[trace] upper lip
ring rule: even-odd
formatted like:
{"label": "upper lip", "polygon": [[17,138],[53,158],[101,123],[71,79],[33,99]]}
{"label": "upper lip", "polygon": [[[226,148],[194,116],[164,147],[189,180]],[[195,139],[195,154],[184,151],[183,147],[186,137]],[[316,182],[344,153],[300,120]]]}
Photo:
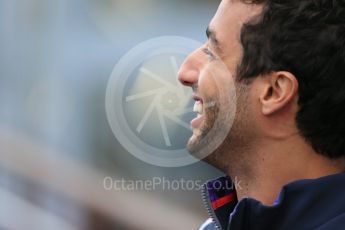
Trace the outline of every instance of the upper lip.
{"label": "upper lip", "polygon": [[192,97],[195,101],[200,101],[202,104],[203,101],[201,97],[195,94],[193,94]]}

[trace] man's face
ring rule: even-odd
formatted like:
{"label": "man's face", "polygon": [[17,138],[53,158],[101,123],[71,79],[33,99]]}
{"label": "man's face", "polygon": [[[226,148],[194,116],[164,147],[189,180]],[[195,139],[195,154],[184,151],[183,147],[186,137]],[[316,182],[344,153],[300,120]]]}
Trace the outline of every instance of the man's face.
{"label": "man's face", "polygon": [[[260,14],[262,7],[257,5],[249,4],[245,4],[239,1],[231,0],[223,0],[220,5],[218,10],[211,22],[207,30],[208,41],[203,46],[196,50],[186,59],[179,72],[179,79],[181,83],[187,86],[192,87],[195,101],[194,111],[197,112],[197,117],[190,122],[193,129],[193,134],[188,143],[188,150],[193,153],[197,152],[210,145],[211,142],[218,139],[218,146],[224,142],[229,137],[228,133],[234,117],[237,104],[237,110],[241,111],[241,103],[243,103],[244,87],[235,81],[236,70],[241,60],[242,54],[242,47],[240,43],[240,33],[243,23],[247,22],[256,15]],[[237,132],[233,128],[242,122],[240,119],[245,119],[245,117],[240,117],[238,111],[236,115],[231,133]],[[237,93],[237,103],[234,103]],[[236,85],[237,90],[233,87]]]}

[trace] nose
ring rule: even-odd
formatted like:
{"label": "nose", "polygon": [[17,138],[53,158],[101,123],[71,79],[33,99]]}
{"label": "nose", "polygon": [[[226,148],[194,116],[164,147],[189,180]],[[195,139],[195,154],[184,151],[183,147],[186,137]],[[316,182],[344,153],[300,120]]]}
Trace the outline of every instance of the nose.
{"label": "nose", "polygon": [[200,60],[200,56],[198,59],[199,54],[199,50],[196,50],[188,56],[180,68],[180,69],[178,73],[178,79],[182,85],[193,87],[192,86],[196,84],[197,84],[199,76],[200,71],[202,64]]}

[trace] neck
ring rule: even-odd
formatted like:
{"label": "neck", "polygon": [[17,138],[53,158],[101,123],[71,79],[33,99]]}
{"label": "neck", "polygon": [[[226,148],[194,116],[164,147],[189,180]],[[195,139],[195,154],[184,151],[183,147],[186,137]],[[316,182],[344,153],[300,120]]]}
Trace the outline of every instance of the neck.
{"label": "neck", "polygon": [[245,155],[243,151],[228,155],[237,156],[242,159],[232,159],[231,161],[236,163],[236,165],[229,165],[227,173],[231,177],[237,181],[237,195],[239,200],[245,197],[250,197],[262,202],[264,205],[272,205],[279,193],[282,187],[290,182],[302,179],[312,179],[341,172],[344,171],[344,166],[339,161],[335,161],[318,154],[300,137],[296,135],[284,141],[280,140],[262,140],[255,144],[256,148],[252,148],[246,149]]}

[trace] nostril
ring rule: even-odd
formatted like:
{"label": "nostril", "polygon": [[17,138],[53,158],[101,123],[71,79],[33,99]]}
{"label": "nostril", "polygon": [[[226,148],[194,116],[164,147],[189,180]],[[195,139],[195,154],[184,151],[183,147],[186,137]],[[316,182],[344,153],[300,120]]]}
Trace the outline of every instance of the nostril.
{"label": "nostril", "polygon": [[198,82],[198,71],[194,70],[187,70],[185,71],[180,71],[178,75],[178,78],[180,82],[184,85],[188,86],[193,85]]}
{"label": "nostril", "polygon": [[188,85],[189,84],[187,79],[188,79],[186,76],[185,71],[179,71],[178,75],[178,79],[180,83],[184,85]]}
{"label": "nostril", "polygon": [[183,85],[188,86],[192,85],[190,82],[186,81],[181,81],[181,82]]}

